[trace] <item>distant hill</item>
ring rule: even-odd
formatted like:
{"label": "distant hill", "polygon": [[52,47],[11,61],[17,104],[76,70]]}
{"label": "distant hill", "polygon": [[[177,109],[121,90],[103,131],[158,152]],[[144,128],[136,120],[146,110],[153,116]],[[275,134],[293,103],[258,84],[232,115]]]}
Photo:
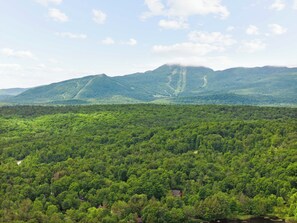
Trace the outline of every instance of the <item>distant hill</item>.
{"label": "distant hill", "polygon": [[0,101],[6,101],[11,98],[12,98],[17,95],[22,93],[27,90],[29,89],[27,88],[12,88],[10,89],[0,89]]}
{"label": "distant hill", "polygon": [[9,89],[0,89],[0,93],[1,97],[3,95],[15,96],[29,89],[27,88],[11,88]]}
{"label": "distant hill", "polygon": [[11,103],[26,104],[60,104],[129,103],[145,103],[149,102],[158,103],[183,103],[206,104],[244,104],[267,105],[297,105],[297,68],[277,67],[270,66],[251,68],[235,68],[219,71],[215,71],[209,68],[203,67],[194,67],[174,65],[164,65],[156,69],[142,73],[137,73],[123,76],[111,77],[104,74],[85,77],[33,88],[20,92],[4,100]]}

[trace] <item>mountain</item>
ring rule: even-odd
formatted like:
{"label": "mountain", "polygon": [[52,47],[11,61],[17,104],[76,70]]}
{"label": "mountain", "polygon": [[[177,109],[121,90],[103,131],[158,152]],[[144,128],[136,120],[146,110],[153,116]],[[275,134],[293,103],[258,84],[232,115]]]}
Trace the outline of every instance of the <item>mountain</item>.
{"label": "mountain", "polygon": [[11,96],[15,96],[27,90],[27,88],[11,88],[9,89],[0,89],[0,93],[1,97],[3,95]]}
{"label": "mountain", "polygon": [[13,98],[12,97],[22,93],[28,89],[26,88],[11,88],[9,89],[0,89],[0,101],[3,100],[8,100],[9,98]]}
{"label": "mountain", "polygon": [[204,83],[203,79],[205,75],[210,75],[215,72],[211,69],[202,67],[186,67],[175,65],[164,65],[154,70],[146,72],[123,76],[116,77],[114,78],[124,83],[129,84],[140,87],[150,94],[155,98],[172,98],[183,95],[187,95],[191,92],[199,90]]}
{"label": "mountain", "polygon": [[110,77],[104,74],[98,75],[88,76],[81,78],[68,80],[61,82],[29,89],[17,95],[5,100],[12,103],[31,104],[79,104],[102,103],[142,103],[146,102],[163,103],[192,103],[215,104],[238,104],[297,105],[297,68],[277,67],[270,66],[251,68],[233,68],[220,71],[215,71],[210,68],[174,65],[164,65],[156,69],[142,73],[138,73],[122,76]]}

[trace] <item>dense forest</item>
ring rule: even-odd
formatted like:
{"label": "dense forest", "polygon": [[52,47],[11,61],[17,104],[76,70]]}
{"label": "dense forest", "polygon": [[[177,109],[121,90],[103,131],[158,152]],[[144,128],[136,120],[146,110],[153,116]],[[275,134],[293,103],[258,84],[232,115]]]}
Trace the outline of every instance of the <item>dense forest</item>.
{"label": "dense forest", "polygon": [[0,107],[0,222],[67,222],[102,222],[106,223],[121,222],[142,222],[149,223],[168,222],[197,222],[228,218],[238,218],[244,216],[277,216],[292,222],[297,221],[297,108],[237,106],[147,105],[95,105],[93,106],[69,106],[61,107],[25,106]]}

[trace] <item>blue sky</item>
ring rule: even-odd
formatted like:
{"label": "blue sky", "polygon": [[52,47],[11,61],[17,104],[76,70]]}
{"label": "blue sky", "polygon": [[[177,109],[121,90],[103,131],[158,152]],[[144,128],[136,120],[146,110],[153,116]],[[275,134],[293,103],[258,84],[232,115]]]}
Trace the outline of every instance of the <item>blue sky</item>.
{"label": "blue sky", "polygon": [[187,65],[207,66],[216,70],[241,66],[245,67],[271,65],[280,66],[297,66],[297,0],[168,0],[45,0],[0,0],[0,88],[25,87],[30,87],[82,76],[105,73],[112,76],[144,71],[152,69],[166,63],[176,63]]}

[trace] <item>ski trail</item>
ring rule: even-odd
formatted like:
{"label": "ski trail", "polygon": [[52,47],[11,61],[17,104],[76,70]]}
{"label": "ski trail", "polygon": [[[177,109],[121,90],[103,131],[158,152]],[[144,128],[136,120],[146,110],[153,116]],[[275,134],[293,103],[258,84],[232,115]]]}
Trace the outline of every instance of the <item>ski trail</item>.
{"label": "ski trail", "polygon": [[174,71],[173,69],[173,71],[168,77],[168,81],[167,85],[171,90],[175,92],[177,90],[171,86],[172,79],[172,75],[173,76],[178,73],[176,68]]}
{"label": "ski trail", "polygon": [[175,91],[175,96],[176,96],[184,91],[186,86],[186,75],[187,71],[186,68],[182,68],[180,71],[179,75],[179,79],[177,89]]}
{"label": "ski trail", "polygon": [[185,67],[182,71],[181,76],[182,74],[181,88],[181,89],[180,93],[184,91],[186,87],[186,77],[187,71]]}
{"label": "ski trail", "polygon": [[207,77],[206,74],[203,78],[204,83],[203,84],[202,88],[206,87],[208,83]]}
{"label": "ski trail", "polygon": [[74,99],[78,99],[78,97],[83,90],[89,85],[90,85],[92,81],[96,78],[96,76],[92,78],[78,91],[78,93],[72,98]]}
{"label": "ski trail", "polygon": [[[176,69],[174,69],[170,75],[168,77],[168,81],[167,86],[173,91],[173,95],[176,96],[184,91],[186,87],[186,76],[187,72],[186,68],[181,68],[180,70]],[[178,80],[176,88],[171,85],[172,81],[174,75],[178,75]]]}

